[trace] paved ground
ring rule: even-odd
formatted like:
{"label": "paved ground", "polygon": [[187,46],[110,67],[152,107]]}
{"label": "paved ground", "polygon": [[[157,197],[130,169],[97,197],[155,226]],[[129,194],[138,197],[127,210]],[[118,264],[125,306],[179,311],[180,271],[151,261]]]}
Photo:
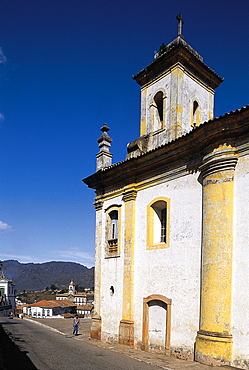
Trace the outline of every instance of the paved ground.
{"label": "paved ground", "polygon": [[[147,352],[142,351],[137,349],[133,349],[126,346],[115,344],[105,343],[89,338],[90,327],[91,323],[91,319],[81,319],[81,323],[78,337],[74,337],[75,340],[80,341],[86,341],[90,342],[94,345],[113,351],[116,351],[124,354],[130,357],[135,358],[141,361],[152,364],[167,370],[193,369],[194,370],[217,370],[228,369],[232,370],[237,369],[229,366],[219,367],[205,365],[195,362],[182,360],[160,354]],[[70,319],[49,318],[45,319],[36,319],[25,318],[25,320],[30,320],[39,325],[45,326],[51,330],[56,331],[62,335],[72,336],[72,320]]]}

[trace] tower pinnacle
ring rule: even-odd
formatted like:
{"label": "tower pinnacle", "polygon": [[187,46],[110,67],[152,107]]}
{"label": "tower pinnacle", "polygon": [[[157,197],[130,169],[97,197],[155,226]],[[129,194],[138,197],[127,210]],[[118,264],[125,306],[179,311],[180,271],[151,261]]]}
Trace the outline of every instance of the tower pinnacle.
{"label": "tower pinnacle", "polygon": [[112,164],[112,160],[113,154],[110,153],[109,149],[111,145],[112,140],[110,136],[109,137],[108,132],[110,129],[105,122],[105,124],[101,127],[102,134],[98,140],[98,145],[100,150],[98,154],[96,156],[97,161],[96,162],[96,170],[102,169],[111,165]]}

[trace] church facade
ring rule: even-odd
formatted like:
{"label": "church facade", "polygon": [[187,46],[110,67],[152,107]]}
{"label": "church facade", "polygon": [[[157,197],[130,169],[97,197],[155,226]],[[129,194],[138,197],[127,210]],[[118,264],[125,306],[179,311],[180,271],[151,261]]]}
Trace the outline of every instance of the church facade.
{"label": "church facade", "polygon": [[111,141],[106,124],[101,128],[102,134],[98,141],[100,150],[97,156],[96,173],[82,180],[96,191],[95,205],[96,215],[95,283],[94,314],[90,336],[104,341],[117,342],[148,351],[156,351],[213,365],[228,364],[249,370],[249,314],[249,297],[248,290],[249,268],[249,105],[217,118],[213,118],[214,106],[214,94],[222,79],[203,62],[203,58],[188,44],[182,35],[181,26],[177,37],[169,44],[160,49],[153,62],[133,77],[141,88],[141,106],[140,137],[127,145],[128,153],[124,161],[112,165]]}

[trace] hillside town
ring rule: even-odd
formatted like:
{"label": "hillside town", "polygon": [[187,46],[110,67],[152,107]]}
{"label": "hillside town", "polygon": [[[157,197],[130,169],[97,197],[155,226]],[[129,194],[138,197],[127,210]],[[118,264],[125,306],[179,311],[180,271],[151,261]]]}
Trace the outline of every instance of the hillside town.
{"label": "hillside town", "polygon": [[40,319],[51,318],[72,318],[76,314],[83,318],[90,318],[92,314],[94,305],[94,292],[89,288],[85,288],[85,292],[76,292],[76,286],[73,280],[69,283],[68,292],[59,294],[60,290],[53,291],[55,298],[51,300],[42,300],[37,302],[36,300],[32,303],[25,303],[25,298],[20,299],[20,298],[16,291],[14,282],[6,277],[1,266],[0,283],[0,317],[17,317],[21,318],[25,317],[42,318]]}

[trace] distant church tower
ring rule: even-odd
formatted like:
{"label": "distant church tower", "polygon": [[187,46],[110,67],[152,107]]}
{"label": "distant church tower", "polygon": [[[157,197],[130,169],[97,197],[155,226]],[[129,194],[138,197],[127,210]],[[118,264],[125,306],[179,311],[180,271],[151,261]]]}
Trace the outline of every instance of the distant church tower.
{"label": "distant church tower", "polygon": [[182,35],[182,28],[183,22],[181,14],[177,16],[178,22],[178,35],[172,42],[167,45],[162,44],[158,52],[155,54],[154,61],[133,77],[141,87],[140,138],[128,144],[128,154],[127,158],[134,157],[176,139],[190,131],[194,127],[213,118],[214,114],[214,90],[223,80],[203,62],[202,56],[197,52],[187,43]]}
{"label": "distant church tower", "polygon": [[69,289],[68,294],[70,295],[74,295],[75,293],[75,285],[73,281],[72,279],[69,285]]}

